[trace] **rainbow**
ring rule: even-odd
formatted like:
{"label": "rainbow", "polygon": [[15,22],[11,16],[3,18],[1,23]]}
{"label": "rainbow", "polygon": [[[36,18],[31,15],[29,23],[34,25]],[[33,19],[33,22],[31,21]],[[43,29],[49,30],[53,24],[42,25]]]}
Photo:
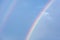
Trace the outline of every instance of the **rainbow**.
{"label": "rainbow", "polygon": [[46,5],[42,11],[38,16],[34,22],[30,30],[29,31],[25,40],[30,40],[30,38],[32,34],[32,33],[39,21],[41,19],[45,12],[50,6],[53,2],[53,0],[50,0]]}
{"label": "rainbow", "polygon": [[1,22],[0,27],[2,27],[0,30],[1,33],[2,31],[3,30],[6,23],[6,22],[11,14],[16,4],[16,0],[12,0],[14,1],[10,4],[8,9],[5,15],[4,14],[4,18],[2,20],[2,24]]}

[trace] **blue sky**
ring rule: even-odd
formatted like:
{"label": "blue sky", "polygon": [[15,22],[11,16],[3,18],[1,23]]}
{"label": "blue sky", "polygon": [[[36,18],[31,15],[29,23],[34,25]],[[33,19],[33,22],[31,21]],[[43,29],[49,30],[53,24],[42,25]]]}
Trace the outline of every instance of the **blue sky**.
{"label": "blue sky", "polygon": [[[31,26],[36,18],[38,16],[39,12],[41,12],[45,5],[48,3],[49,0],[16,0],[16,5],[11,13],[11,15],[8,18],[6,22],[3,31],[2,30],[1,37],[3,40],[25,40],[27,34],[29,30],[31,28]],[[57,11],[58,10],[58,14],[59,14],[59,10],[58,10],[59,9],[59,6],[57,4],[59,4],[58,0],[57,3],[55,1],[56,5],[54,3],[53,6],[52,6],[46,12],[47,15],[44,14],[45,16],[43,16],[43,18],[41,19],[42,22],[38,23],[39,26],[37,28],[39,28],[39,26],[42,26],[43,28],[45,29],[45,31],[49,29],[47,27],[43,27],[46,26],[47,24],[45,24],[48,21],[49,22],[48,25],[50,27],[51,26],[52,29],[53,30],[52,26],[54,26],[56,24],[57,21],[58,20],[58,22],[59,22],[59,18],[57,18],[58,17],[57,14],[56,14],[57,12],[55,13],[55,11]],[[0,18],[1,19],[0,22],[2,22],[2,20],[4,18],[4,16],[9,9],[10,6],[8,5],[13,4],[14,1],[15,0],[11,1],[11,0],[3,0],[0,5],[1,5],[1,12],[0,13],[1,13],[1,17]],[[43,30],[43,32],[42,33],[44,33],[44,30],[43,29],[39,29],[39,32],[40,30]],[[55,22],[55,24],[53,25],[51,23],[54,23]],[[54,12],[52,12],[55,9],[55,11]],[[40,36],[41,34],[38,33]],[[33,38],[33,35],[32,35],[32,38]],[[42,37],[45,35],[42,35]],[[38,38],[41,37],[41,36],[38,37]],[[58,7],[55,6],[57,5]],[[52,8],[54,8],[53,10]],[[53,13],[55,13],[55,15]],[[56,18],[58,19],[56,20]],[[59,25],[59,23],[57,25]],[[35,31],[33,33],[34,34]],[[49,35],[49,33],[47,33]],[[35,40],[37,40],[36,38]],[[47,31],[50,32],[50,31]],[[53,31],[51,32],[52,33]],[[37,39],[40,40],[40,39]],[[56,10],[56,9],[58,9]],[[45,18],[47,18],[45,19]],[[55,20],[53,21],[53,20]],[[56,30],[57,30],[58,28]],[[37,34],[35,33],[35,34]],[[35,37],[37,37],[35,36]],[[55,7],[55,8],[54,8]],[[51,23],[50,23],[51,22]],[[0,23],[1,24],[1,23]],[[40,25],[39,24],[40,24]],[[42,24],[43,24],[43,25]],[[52,34],[53,35],[53,34]],[[45,37],[44,37],[45,38]],[[49,38],[48,39],[49,39]],[[34,39],[33,39],[34,40]],[[42,39],[41,39],[42,40]],[[44,39],[43,40],[44,40]]]}

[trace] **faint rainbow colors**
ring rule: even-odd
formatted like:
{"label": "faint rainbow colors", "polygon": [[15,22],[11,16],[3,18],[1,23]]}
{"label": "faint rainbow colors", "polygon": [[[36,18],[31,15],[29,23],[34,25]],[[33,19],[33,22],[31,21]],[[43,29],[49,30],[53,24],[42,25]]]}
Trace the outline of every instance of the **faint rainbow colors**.
{"label": "faint rainbow colors", "polygon": [[2,20],[2,22],[0,26],[1,27],[0,32],[2,32],[2,30],[3,30],[6,23],[6,22],[14,9],[14,8],[16,4],[16,0],[13,0],[8,7],[8,10],[6,10],[5,14]]}

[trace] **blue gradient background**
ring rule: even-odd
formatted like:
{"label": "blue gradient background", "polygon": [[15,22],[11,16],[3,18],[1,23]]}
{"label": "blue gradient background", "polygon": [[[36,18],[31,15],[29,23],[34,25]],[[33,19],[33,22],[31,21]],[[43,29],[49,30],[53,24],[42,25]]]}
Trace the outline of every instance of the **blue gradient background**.
{"label": "blue gradient background", "polygon": [[[30,29],[34,21],[42,10],[44,7],[50,0],[16,0],[16,5],[14,6],[13,11],[10,11],[11,12],[11,15],[10,16],[8,16],[7,21],[3,24],[4,26],[0,27],[0,29],[3,29],[2,32],[0,32],[0,40],[25,40],[26,37],[28,32],[29,32],[29,29]],[[8,11],[11,4],[13,4],[14,0],[0,0],[0,25],[2,23],[2,21],[5,16],[4,16]],[[48,13],[48,16],[43,16],[43,18],[42,18],[40,23],[38,23],[38,25],[37,25],[38,27],[37,28],[39,28],[39,26],[38,26],[40,24],[40,25],[47,25],[47,23],[46,22],[48,21],[48,22],[51,22],[49,20],[52,20],[51,16],[49,16],[50,14],[49,13],[50,13],[50,11],[52,12],[54,9],[51,8],[46,11],[46,13]],[[60,26],[59,23],[60,23],[59,21],[59,18],[57,19],[58,20],[58,22],[57,21],[54,21],[53,23],[55,22],[55,23],[58,23],[58,24],[51,25],[48,23],[48,26],[47,27],[49,26],[50,28],[44,29],[47,30],[49,29],[52,28],[53,31],[53,28],[55,27],[54,25],[58,25],[58,26],[56,26],[55,30],[52,32],[51,33],[53,33],[54,31],[60,28],[59,26]],[[38,33],[35,33],[35,32],[32,33],[34,34],[34,33],[36,34],[35,36],[32,35],[32,37],[31,40],[48,40],[49,38],[51,38],[51,37],[47,36],[48,39],[39,39],[40,36],[41,34]],[[55,12],[51,13],[52,16],[53,16],[53,18],[55,18],[54,20],[56,20],[56,17],[59,17],[57,15],[59,15],[59,13],[54,15],[53,13]],[[38,34],[39,35],[38,39],[37,38],[35,39],[35,37],[37,37],[36,35]],[[59,38],[56,37],[57,39],[56,40],[59,40]],[[58,10],[58,12],[60,11],[58,9],[57,10],[55,9],[57,11]],[[43,29],[39,29],[39,30],[43,30]],[[57,33],[58,35],[59,29]],[[51,35],[49,33],[46,34]],[[51,40],[55,40],[55,39],[51,39]],[[43,32],[41,31],[42,33],[44,33],[44,31]],[[53,8],[55,7],[56,8],[56,7],[53,5],[54,6]],[[50,31],[47,31],[47,32],[50,32]],[[53,25],[54,27],[52,28]],[[59,3],[59,1],[57,1]],[[50,10],[50,9],[52,9]],[[53,10],[51,11],[51,10]],[[49,13],[48,12],[49,11]],[[45,18],[47,18],[45,19]],[[45,20],[47,20],[45,21]],[[58,28],[56,29],[56,28]],[[43,38],[45,38],[43,37]],[[54,38],[52,37],[52,38]],[[59,7],[58,7],[59,8]],[[45,14],[44,14],[45,15]],[[53,15],[52,14],[53,14]],[[49,16],[49,17],[48,16]],[[48,18],[48,19],[47,19]],[[45,24],[46,23],[46,24]],[[5,24],[5,25],[4,25]],[[45,28],[45,27],[44,27]],[[59,28],[58,27],[59,27]],[[38,30],[37,30],[38,31]],[[56,33],[56,32],[55,32]],[[52,35],[53,35],[53,34]],[[45,37],[46,37],[46,36]],[[59,37],[60,37],[60,36]],[[49,37],[49,38],[48,38]]]}

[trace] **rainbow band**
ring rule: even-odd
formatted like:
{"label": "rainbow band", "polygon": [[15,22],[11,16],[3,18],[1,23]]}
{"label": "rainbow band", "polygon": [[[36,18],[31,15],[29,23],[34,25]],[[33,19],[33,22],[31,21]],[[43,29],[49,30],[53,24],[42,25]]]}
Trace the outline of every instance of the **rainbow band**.
{"label": "rainbow band", "polygon": [[16,0],[12,0],[14,1],[10,4],[9,9],[10,10],[7,10],[6,14],[5,14],[1,24],[0,27],[2,27],[0,30],[1,33],[2,31],[3,30],[6,23],[6,22],[11,14],[16,4]]}
{"label": "rainbow band", "polygon": [[50,0],[46,5],[42,11],[38,16],[34,22],[30,30],[29,31],[25,40],[30,40],[30,38],[32,34],[32,33],[39,21],[41,19],[45,12],[50,6],[53,2],[53,0]]}

